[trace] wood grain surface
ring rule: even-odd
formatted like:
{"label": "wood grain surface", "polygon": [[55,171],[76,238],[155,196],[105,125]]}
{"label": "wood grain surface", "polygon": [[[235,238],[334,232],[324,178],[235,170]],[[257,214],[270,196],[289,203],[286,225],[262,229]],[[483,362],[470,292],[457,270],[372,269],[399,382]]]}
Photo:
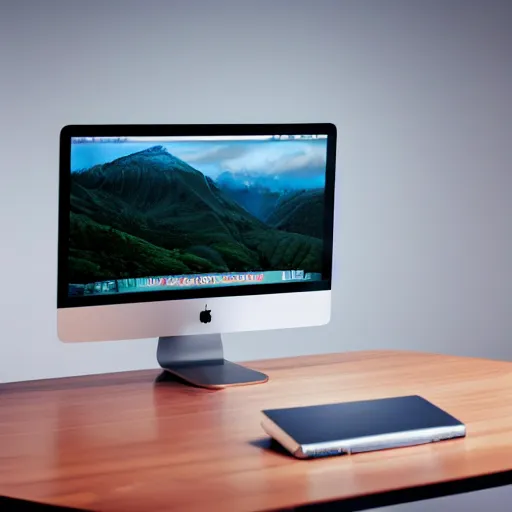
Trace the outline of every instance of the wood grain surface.
{"label": "wood grain surface", "polygon": [[[0,495],[90,510],[113,511],[215,510],[244,511],[276,509],[343,499],[512,470],[512,363],[409,352],[374,351],[269,360],[250,363],[250,367],[269,374],[270,380],[266,384],[215,391],[189,387],[175,381],[157,382],[158,371],[144,371],[0,385]],[[261,409],[420,394],[467,423],[466,439],[357,455],[299,461],[272,447],[260,426]]]}

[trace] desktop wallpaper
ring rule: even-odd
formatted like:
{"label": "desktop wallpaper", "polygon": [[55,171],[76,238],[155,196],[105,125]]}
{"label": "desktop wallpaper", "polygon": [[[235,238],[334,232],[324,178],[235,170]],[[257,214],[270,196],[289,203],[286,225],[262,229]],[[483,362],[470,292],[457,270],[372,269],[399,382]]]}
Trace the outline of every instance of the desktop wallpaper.
{"label": "desktop wallpaper", "polygon": [[149,276],[194,275],[297,270],[321,278],[323,253],[324,196],[327,138],[277,139],[273,137],[262,140],[162,140],[138,138],[98,139],[73,139],[71,149],[71,187],[68,283],[78,286],[105,280],[124,280]]}

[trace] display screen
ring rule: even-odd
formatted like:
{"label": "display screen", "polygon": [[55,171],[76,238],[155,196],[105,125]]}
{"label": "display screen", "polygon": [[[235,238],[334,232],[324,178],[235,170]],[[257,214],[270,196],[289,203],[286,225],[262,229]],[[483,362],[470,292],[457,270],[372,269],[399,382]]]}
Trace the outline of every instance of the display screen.
{"label": "display screen", "polygon": [[249,286],[323,280],[327,135],[318,134],[288,135],[252,136],[112,137],[71,137],[71,165],[68,263],[68,297],[98,296],[167,290],[188,290],[198,288]]}

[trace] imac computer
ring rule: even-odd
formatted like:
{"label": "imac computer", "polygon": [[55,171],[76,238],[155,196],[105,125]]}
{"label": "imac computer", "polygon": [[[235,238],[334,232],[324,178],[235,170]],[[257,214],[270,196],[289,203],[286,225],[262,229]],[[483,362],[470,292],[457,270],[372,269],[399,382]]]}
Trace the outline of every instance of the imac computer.
{"label": "imac computer", "polygon": [[214,388],[267,381],[267,375],[224,360],[221,337],[222,333],[324,325],[330,320],[336,132],[334,124],[307,124],[183,125],[71,125],[63,128],[60,137],[60,173],[57,319],[59,338],[65,342],[86,342],[158,337],[157,360],[162,368],[195,385]]}

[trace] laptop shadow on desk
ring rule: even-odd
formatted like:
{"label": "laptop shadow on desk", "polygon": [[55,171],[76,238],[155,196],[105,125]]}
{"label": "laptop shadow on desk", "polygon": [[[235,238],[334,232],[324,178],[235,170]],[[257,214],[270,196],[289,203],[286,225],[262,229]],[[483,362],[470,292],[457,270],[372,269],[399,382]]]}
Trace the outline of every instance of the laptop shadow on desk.
{"label": "laptop shadow on desk", "polygon": [[284,448],[278,442],[273,439],[267,437],[265,438],[257,439],[249,442],[249,444],[260,449],[279,455],[284,456],[288,458],[294,459],[294,457]]}

